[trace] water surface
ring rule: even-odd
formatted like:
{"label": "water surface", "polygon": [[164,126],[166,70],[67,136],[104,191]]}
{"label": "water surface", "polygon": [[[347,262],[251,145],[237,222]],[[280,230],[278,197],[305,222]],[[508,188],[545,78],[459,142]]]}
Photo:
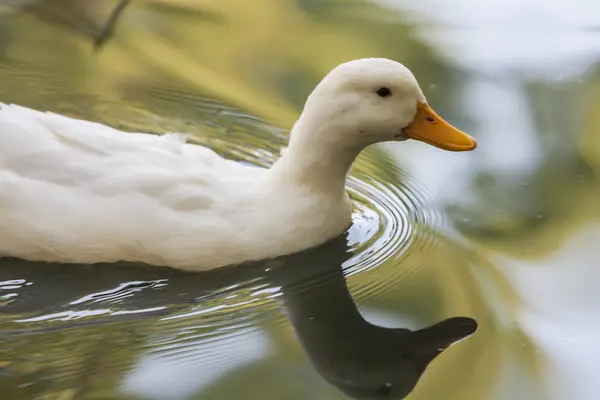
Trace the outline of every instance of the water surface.
{"label": "water surface", "polygon": [[[354,203],[354,223],[345,236],[321,248],[293,257],[200,275],[134,265],[63,266],[6,259],[0,262],[0,391],[9,399],[346,399],[346,394],[387,396],[381,384],[392,382],[392,397],[412,388],[404,361],[431,358],[431,344],[441,348],[474,327],[458,316],[477,319],[478,332],[435,357],[410,395],[410,399],[597,399],[595,373],[599,274],[594,262],[600,237],[597,173],[600,168],[600,51],[593,3],[527,2],[506,6],[465,0],[412,2],[232,0],[217,3],[189,0],[132,2],[120,15],[101,49],[94,48],[118,2],[52,1],[10,1],[0,6],[0,101],[63,113],[134,131],[190,133],[192,142],[211,147],[226,157],[257,166],[268,166],[275,160],[308,93],[327,71],[341,62],[360,57],[383,56],[405,63],[417,76],[431,104],[450,121],[479,139],[477,152],[452,155],[416,142],[370,147],[356,163],[348,186]],[[398,328],[417,329],[450,320],[424,342],[408,345]],[[352,375],[354,387],[338,378]]]}

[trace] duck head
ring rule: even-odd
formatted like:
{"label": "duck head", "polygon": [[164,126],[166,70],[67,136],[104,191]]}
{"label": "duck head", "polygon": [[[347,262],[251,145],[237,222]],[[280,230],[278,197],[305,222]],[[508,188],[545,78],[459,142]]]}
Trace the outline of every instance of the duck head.
{"label": "duck head", "polygon": [[318,135],[320,143],[324,141],[361,149],[373,143],[389,141],[418,140],[448,151],[468,151],[476,148],[477,144],[475,139],[449,124],[430,107],[416,79],[409,69],[397,62],[381,58],[370,58],[351,61],[340,65],[332,70],[317,86],[307,99],[303,112],[294,131],[302,130],[302,137],[295,138],[293,134],[291,140],[303,140],[312,135]]}

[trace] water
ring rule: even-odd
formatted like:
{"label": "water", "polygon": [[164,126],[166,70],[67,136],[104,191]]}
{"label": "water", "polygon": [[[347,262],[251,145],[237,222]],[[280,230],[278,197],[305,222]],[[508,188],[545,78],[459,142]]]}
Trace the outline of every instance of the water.
{"label": "water", "polygon": [[[253,165],[268,166],[277,156],[305,98],[319,78],[341,61],[368,56],[384,56],[403,62],[415,72],[431,104],[451,122],[477,137],[480,148],[469,154],[448,154],[418,143],[380,145],[365,152],[354,167],[349,187],[354,203],[354,224],[343,238],[295,257],[199,274],[132,265],[78,266],[44,265],[9,259],[0,261],[0,391],[8,399],[345,399],[345,392],[360,398],[399,398],[410,391],[410,399],[596,399],[598,314],[600,276],[595,265],[600,234],[597,174],[600,169],[600,89],[599,6],[587,1],[478,2],[465,0],[412,2],[233,0],[218,3],[186,0],[131,2],[108,31],[104,28],[117,2],[51,1],[4,1],[0,7],[0,100],[103,122],[124,130],[153,132],[180,131],[225,156]],[[475,328],[470,320],[451,319],[418,343],[409,343],[402,328],[417,330],[457,316],[477,319],[478,332],[436,356],[411,392],[416,373],[406,364],[417,365]],[[93,50],[98,37],[106,37],[103,47]]]}

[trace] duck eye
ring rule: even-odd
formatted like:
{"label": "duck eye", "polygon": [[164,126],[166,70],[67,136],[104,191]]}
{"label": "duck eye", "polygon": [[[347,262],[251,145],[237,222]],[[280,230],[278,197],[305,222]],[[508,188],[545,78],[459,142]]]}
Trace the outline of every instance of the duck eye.
{"label": "duck eye", "polygon": [[392,384],[389,382],[387,382],[376,390],[376,393],[379,395],[389,395],[392,391]]}
{"label": "duck eye", "polygon": [[385,87],[382,87],[378,89],[376,93],[381,97],[386,97],[390,95],[391,95],[391,91],[389,88]]}

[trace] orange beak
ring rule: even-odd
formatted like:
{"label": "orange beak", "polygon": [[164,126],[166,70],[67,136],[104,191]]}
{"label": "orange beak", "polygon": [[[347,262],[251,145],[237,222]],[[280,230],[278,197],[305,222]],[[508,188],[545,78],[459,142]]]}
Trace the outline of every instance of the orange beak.
{"label": "orange beak", "polygon": [[403,133],[409,138],[421,141],[442,149],[450,151],[469,151],[474,150],[477,146],[476,140],[472,137],[451,125],[442,118],[426,103],[417,103],[417,112],[414,119],[408,126],[403,129]]}

